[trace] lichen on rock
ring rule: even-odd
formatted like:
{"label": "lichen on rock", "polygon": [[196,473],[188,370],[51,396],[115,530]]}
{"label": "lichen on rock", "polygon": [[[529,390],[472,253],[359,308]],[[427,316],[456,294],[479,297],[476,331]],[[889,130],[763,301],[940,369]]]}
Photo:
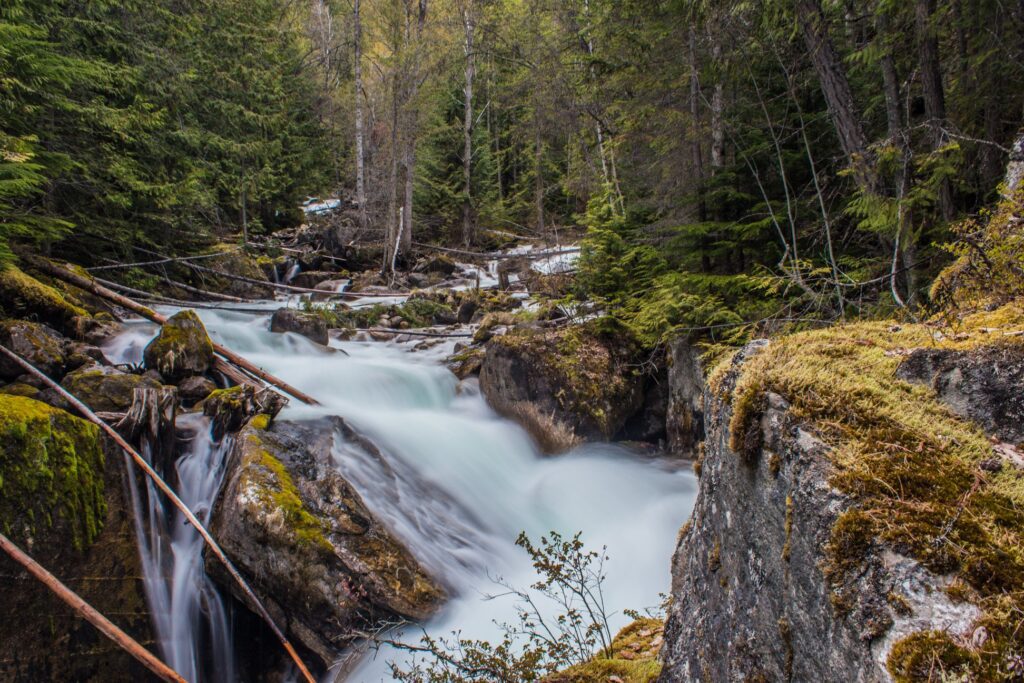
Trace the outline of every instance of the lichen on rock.
{"label": "lichen on rock", "polygon": [[56,529],[67,531],[75,548],[84,548],[92,542],[101,530],[105,513],[103,474],[105,461],[98,428],[94,425],[36,400],[19,396],[0,395],[0,528],[17,542],[31,544],[35,538]]}
{"label": "lichen on rock", "polygon": [[205,374],[212,365],[214,357],[213,345],[202,322],[193,310],[187,309],[174,315],[163,325],[159,334],[146,347],[144,353],[144,361],[147,368],[155,370],[169,382],[174,383],[187,377]]}

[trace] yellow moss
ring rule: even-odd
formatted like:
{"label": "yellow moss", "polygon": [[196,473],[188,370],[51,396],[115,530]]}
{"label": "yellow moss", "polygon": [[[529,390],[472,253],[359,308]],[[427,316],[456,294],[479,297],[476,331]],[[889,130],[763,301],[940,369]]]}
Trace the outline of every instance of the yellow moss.
{"label": "yellow moss", "polygon": [[271,416],[266,414],[258,414],[249,420],[249,425],[256,429],[263,431],[269,428],[271,420]]}
{"label": "yellow moss", "polygon": [[103,477],[104,459],[98,427],[46,404],[20,396],[0,395],[0,526],[7,535],[26,541],[54,526],[68,526],[73,546],[80,549],[91,544],[101,530],[106,512]]}
{"label": "yellow moss", "polygon": [[31,277],[15,266],[9,265],[0,270],[0,305],[10,315],[51,311],[50,317],[56,316],[68,320],[76,316],[88,316],[88,312],[75,302],[64,296],[57,290]]}
{"label": "yellow moss", "polygon": [[285,522],[298,544],[330,553],[334,549],[324,535],[327,526],[307,510],[294,481],[284,465],[260,444],[258,437],[250,433],[248,437],[253,455],[249,464],[258,466],[270,476],[259,482],[258,489],[262,504],[283,514]]}
{"label": "yellow moss", "polygon": [[608,656],[597,655],[589,661],[543,679],[544,683],[591,683],[605,681],[617,677],[624,683],[653,683],[661,673],[661,663],[658,659],[662,641],[664,625],[662,621],[648,618],[635,621],[624,628],[613,639]]}
{"label": "yellow moss", "polygon": [[[994,456],[990,442],[977,426],[954,415],[929,387],[897,380],[896,369],[912,348],[932,348],[964,351],[993,344],[1023,345],[1024,337],[1010,334],[1024,329],[1024,308],[1011,303],[997,310],[970,315],[953,328],[936,323],[899,326],[883,322],[868,322],[797,334],[777,339],[745,363],[731,396],[730,446],[746,458],[760,455],[760,419],[768,392],[776,392],[790,402],[793,416],[810,424],[829,446],[835,469],[830,483],[853,499],[855,506],[840,516],[833,528],[823,568],[833,587],[835,605],[842,609],[852,606],[843,589],[847,577],[857,570],[869,548],[879,543],[916,558],[938,574],[953,573],[973,589],[983,610],[998,596],[1009,596],[1024,611],[1024,483],[1013,466],[996,473],[984,472],[978,465]],[[1024,644],[1010,621],[993,620],[990,651],[999,653]]]}

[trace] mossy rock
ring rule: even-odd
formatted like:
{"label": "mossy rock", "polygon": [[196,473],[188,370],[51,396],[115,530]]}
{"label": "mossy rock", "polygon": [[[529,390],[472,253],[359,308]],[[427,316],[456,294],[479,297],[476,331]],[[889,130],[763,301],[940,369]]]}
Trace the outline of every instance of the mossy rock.
{"label": "mossy rock", "polygon": [[[268,415],[257,415],[238,434],[228,462],[223,491],[211,518],[211,531],[220,540],[225,551],[243,573],[254,578],[253,587],[261,599],[282,606],[289,635],[329,664],[354,630],[366,629],[398,616],[419,621],[431,617],[443,601],[444,591],[419,565],[413,556],[370,512],[355,489],[338,473],[331,456],[336,432],[349,429],[339,418],[299,423],[271,422]],[[207,570],[231,590],[236,590],[217,563],[208,557]],[[345,438],[359,438],[349,431]]]}
{"label": "mossy rock", "polygon": [[144,361],[147,368],[157,371],[168,382],[175,383],[187,377],[206,374],[214,361],[214,352],[213,345],[202,322],[194,311],[187,309],[174,315],[162,327],[158,336],[147,345],[144,351]]}
{"label": "mossy rock", "polygon": [[518,329],[511,333],[490,339],[480,373],[480,386],[490,405],[501,414],[519,420],[535,437],[541,445],[565,443],[566,439],[552,435],[569,435],[574,440],[610,440],[617,436],[630,418],[642,408],[645,379],[635,360],[637,350],[627,337],[603,334],[596,326],[584,325],[557,329]]}
{"label": "mossy rock", "polygon": [[599,652],[589,661],[542,679],[542,683],[590,683],[601,681],[617,680],[623,683],[654,683],[661,673],[662,665],[658,658],[664,634],[664,623],[658,619],[644,618],[627,625],[614,638],[607,652]]}
{"label": "mossy rock", "polygon": [[30,544],[39,536],[54,530],[66,532],[75,548],[86,548],[101,530],[105,512],[103,475],[105,459],[101,446],[99,429],[95,425],[33,399],[0,394],[0,528],[15,541]]}
{"label": "mossy rock", "polygon": [[65,376],[62,385],[71,393],[88,405],[92,410],[102,412],[126,412],[131,405],[135,388],[161,388],[161,384],[151,377],[125,373],[111,366],[91,365],[74,371]]}
{"label": "mossy rock", "polygon": [[12,318],[27,318],[45,323],[61,331],[68,332],[73,328],[73,319],[79,316],[88,317],[88,313],[78,300],[32,277],[12,264],[0,269],[0,314]]}
{"label": "mossy rock", "polygon": [[[59,380],[63,373],[66,360],[65,353],[65,339],[53,329],[41,324],[18,320],[0,322],[0,343],[27,361],[52,379]],[[0,379],[10,380],[27,373],[23,367],[5,356],[0,358]]]}

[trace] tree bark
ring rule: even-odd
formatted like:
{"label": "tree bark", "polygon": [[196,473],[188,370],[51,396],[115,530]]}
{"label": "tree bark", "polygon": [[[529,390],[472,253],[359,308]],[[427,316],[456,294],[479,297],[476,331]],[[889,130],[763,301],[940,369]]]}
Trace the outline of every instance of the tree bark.
{"label": "tree bark", "polygon": [[875,184],[866,137],[855,103],[843,63],[832,42],[820,0],[795,0],[794,5],[803,38],[827,102],[830,114],[842,148],[853,170],[858,183],[865,191],[874,192]]}
{"label": "tree bark", "polygon": [[691,153],[693,168],[693,174],[698,190],[698,220],[702,222],[706,220],[707,212],[704,184],[705,175],[703,165],[703,159],[699,120],[699,111],[700,84],[698,70],[695,29],[691,26],[689,30],[688,43],[688,57],[690,73],[690,98],[689,105],[691,120]]}
{"label": "tree bark", "polygon": [[473,244],[475,235],[473,209],[472,186],[472,170],[473,102],[473,91],[476,69],[474,47],[475,18],[473,14],[473,0],[465,0],[462,10],[462,15],[465,39],[464,44],[465,59],[464,80],[464,121],[463,132],[464,138],[463,169],[464,191],[462,211],[463,227],[462,241],[465,246]]}
{"label": "tree bark", "polygon": [[[926,116],[932,132],[932,147],[935,151],[945,144],[945,134],[943,130],[946,114],[938,41],[934,23],[935,0],[915,0],[915,23],[918,36],[918,46]],[[944,178],[940,183],[938,189],[938,203],[942,219],[950,222],[955,214],[949,180]]]}
{"label": "tree bark", "polygon": [[365,233],[368,224],[365,183],[364,119],[363,102],[362,61],[362,44],[361,0],[353,0],[354,61],[355,115],[356,196],[356,200],[358,204],[358,218],[360,231]]}

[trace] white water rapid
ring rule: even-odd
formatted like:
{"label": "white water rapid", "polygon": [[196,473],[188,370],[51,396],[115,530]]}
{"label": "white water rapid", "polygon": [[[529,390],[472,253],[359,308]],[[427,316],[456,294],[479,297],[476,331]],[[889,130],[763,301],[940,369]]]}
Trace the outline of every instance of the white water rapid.
{"label": "white water rapid", "polygon": [[[409,352],[413,344],[369,342],[331,342],[348,353],[331,353],[296,335],[269,333],[267,315],[198,310],[212,337],[321,401],[323,406],[311,409],[294,401],[277,419],[303,419],[338,414],[381,447],[387,466],[337,437],[334,457],[341,472],[362,495],[368,507],[401,538],[423,563],[453,589],[453,599],[427,629],[437,636],[459,629],[463,638],[499,639],[498,623],[515,621],[515,604],[509,599],[484,599],[501,590],[492,580],[499,576],[512,585],[525,588],[537,580],[527,556],[513,541],[522,530],[535,539],[553,529],[569,536],[580,530],[588,548],[607,547],[605,594],[613,632],[630,621],[621,611],[658,606],[669,588],[671,555],[679,528],[689,515],[697,487],[691,472],[677,463],[641,458],[616,445],[587,445],[559,457],[542,457],[522,428],[492,413],[474,381],[461,383],[439,362],[452,349],[448,344],[429,351]],[[189,528],[171,524],[173,556],[146,561],[147,584],[160,583],[171,588],[151,587],[150,597],[164,654],[191,680],[233,680],[224,660],[212,664],[217,676],[188,677],[200,662],[221,650],[230,652],[229,634],[215,625],[224,616],[215,592],[203,575],[201,553]],[[195,422],[196,440],[178,465],[183,498],[207,515],[221,475],[223,449],[209,442],[208,428]],[[142,322],[133,324],[105,349],[117,362],[140,362],[143,345],[155,334],[155,326]],[[342,673],[342,680],[363,683],[392,680],[386,661],[405,655],[384,649]],[[148,547],[161,549],[149,530]],[[207,648],[196,644],[215,637]]]}

